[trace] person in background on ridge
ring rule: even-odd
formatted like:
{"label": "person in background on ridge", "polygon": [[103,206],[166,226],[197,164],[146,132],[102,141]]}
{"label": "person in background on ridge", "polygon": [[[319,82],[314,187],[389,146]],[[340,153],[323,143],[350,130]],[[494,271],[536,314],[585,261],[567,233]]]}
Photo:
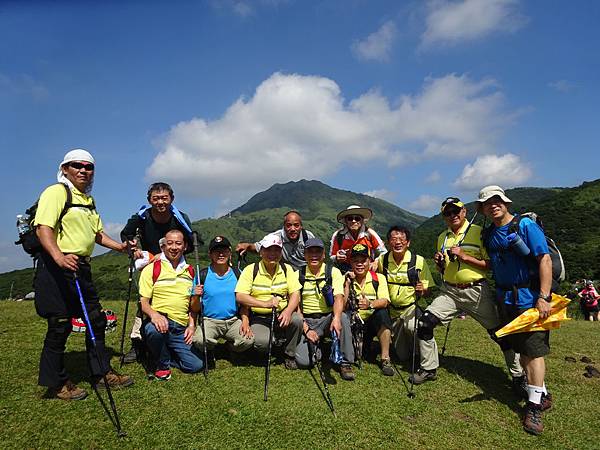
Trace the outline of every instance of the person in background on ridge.
{"label": "person in background on ridge", "polygon": [[[281,239],[283,244],[282,257],[282,261],[292,266],[294,270],[298,270],[306,265],[304,254],[305,242],[309,239],[315,237],[313,233],[303,228],[302,218],[299,212],[295,210],[290,210],[284,216],[283,228],[270,234],[277,236]],[[236,252],[243,254],[248,251],[259,253],[262,247],[260,241],[253,243],[239,242],[236,247]]]}
{"label": "person in background on ridge", "polygon": [[367,226],[367,222],[372,218],[373,214],[371,209],[361,207],[356,205],[352,205],[337,214],[337,221],[344,226],[333,233],[330,246],[330,258],[344,274],[350,270],[350,262],[352,249],[355,244],[363,244],[368,250],[371,263],[370,269],[375,271],[377,268],[376,257],[387,252],[384,242],[374,230]]}
{"label": "person in background on ridge", "polygon": [[[59,166],[57,177],[58,183],[46,188],[39,198],[38,207],[33,223],[42,248],[38,258],[36,274],[34,280],[36,313],[47,320],[48,326],[40,359],[38,384],[48,388],[46,395],[66,400],[81,400],[87,396],[87,392],[77,386],[69,379],[64,363],[64,356],[67,339],[72,330],[71,317],[82,317],[83,313],[75,283],[75,273],[96,340],[96,350],[94,352],[89,330],[86,331],[86,349],[93,385],[104,386],[103,374],[111,388],[125,387],[134,383],[129,376],[119,374],[111,368],[108,353],[105,346],[106,317],[100,304],[97,291],[92,280],[90,260],[95,243],[119,252],[127,252],[128,244],[116,242],[105,233],[91,193],[95,171],[95,161],[91,154],[82,149],[75,149],[66,154]],[[67,205],[69,192],[71,197],[71,204]]]}
{"label": "person in background on ridge", "polygon": [[599,305],[600,297],[597,292],[592,281],[590,280],[584,280],[584,286],[582,290],[578,294],[581,304],[582,309],[586,317],[586,320],[593,321],[600,321],[600,309]]}
{"label": "person in background on ridge", "polygon": [[519,362],[519,358],[506,339],[497,339],[494,334],[500,327],[501,323],[493,292],[486,281],[486,274],[490,267],[489,257],[482,241],[482,228],[469,222],[466,218],[467,212],[464,203],[455,197],[449,197],[441,203],[441,212],[448,228],[439,235],[437,241],[437,251],[434,256],[434,260],[443,280],[440,294],[434,299],[420,319],[418,327],[418,338],[426,341],[432,339],[434,327],[440,324],[446,325],[462,311],[466,312],[484,327],[490,336],[501,348],[509,371],[512,377],[513,389],[517,395],[525,395],[526,378]]}
{"label": "person in background on ridge", "polygon": [[[500,303],[502,323],[507,324],[528,309],[536,307],[542,320],[551,314],[552,272],[552,261],[544,232],[537,223],[526,216],[517,221],[517,237],[524,243],[524,247],[509,246],[509,237],[515,217],[507,209],[513,203],[499,186],[491,185],[481,189],[477,200],[480,210],[493,222],[485,232],[484,243],[489,254],[496,286],[496,293]],[[527,398],[523,418],[523,427],[525,431],[537,435],[543,432],[542,412],[551,409],[553,399],[544,382],[546,372],[545,357],[550,351],[548,330],[510,334],[506,337],[513,348],[520,353],[522,362],[527,374]],[[531,271],[532,259],[535,264],[535,271]]]}
{"label": "person in background on ridge", "polygon": [[[174,193],[170,185],[161,181],[150,185],[147,192],[147,199],[150,205],[145,205],[135,214],[131,216],[120,234],[121,240],[134,245],[134,254],[136,269],[140,271],[153,260],[153,258],[161,253],[159,241],[169,231],[173,229],[180,230],[184,235],[186,246],[185,254],[190,253],[193,249],[191,222],[188,216],[173,205]],[[135,362],[143,352],[143,345],[141,332],[142,320],[139,309],[130,333],[132,344],[131,349],[126,353],[123,359],[124,364]],[[139,238],[139,242],[135,241]]]}

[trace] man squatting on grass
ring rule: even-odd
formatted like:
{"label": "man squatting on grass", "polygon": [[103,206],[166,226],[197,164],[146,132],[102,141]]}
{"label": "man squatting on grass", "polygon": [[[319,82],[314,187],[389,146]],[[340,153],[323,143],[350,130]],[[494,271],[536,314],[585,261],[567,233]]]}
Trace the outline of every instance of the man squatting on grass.
{"label": "man squatting on grass", "polygon": [[178,230],[171,230],[160,240],[162,253],[153,263],[146,266],[142,271],[139,282],[141,310],[149,318],[144,321],[143,328],[146,341],[153,357],[154,375],[158,380],[168,380],[171,376],[171,367],[177,367],[184,372],[195,373],[203,369],[203,361],[190,350],[195,330],[195,317],[199,308],[198,297],[201,293],[201,287],[197,286],[192,293],[194,271],[186,262],[183,256],[186,245],[183,233]]}
{"label": "man squatting on grass", "polygon": [[[390,299],[389,310],[392,322],[392,344],[399,361],[407,361],[412,353],[413,347],[415,327],[415,315],[419,319],[422,314],[417,304],[418,298],[426,294],[429,287],[435,284],[428,266],[422,256],[413,254],[409,249],[410,245],[410,232],[407,228],[399,226],[392,226],[387,234],[388,252],[378,258],[378,272],[384,275],[388,284]],[[415,384],[421,384],[426,381],[436,379],[436,370],[439,366],[438,348],[434,337],[428,340],[418,339],[418,352],[420,356],[420,368],[411,375],[411,381]]]}
{"label": "man squatting on grass", "polygon": [[[344,278],[339,269],[330,265],[330,279],[327,278],[328,266],[324,264],[325,256],[324,244],[319,238],[311,238],[306,241],[304,252],[307,265],[300,269],[300,281],[302,285],[300,307],[304,319],[302,339],[296,349],[296,361],[298,366],[302,368],[310,368],[316,361],[312,360],[314,346],[318,346],[322,337],[335,331],[339,339],[343,360],[339,368],[342,379],[350,381],[356,378],[351,366],[354,361],[354,350],[350,325],[348,317],[344,312],[345,305],[344,288]],[[331,294],[333,305],[329,305],[323,292],[325,285],[332,289]]]}
{"label": "man squatting on grass", "polygon": [[[231,244],[225,236],[216,236],[209,242],[209,255],[211,263],[209,267],[200,271],[200,281],[202,288],[200,293],[203,306],[204,322],[206,334],[206,344],[209,349],[213,349],[217,344],[219,338],[225,339],[230,350],[236,352],[242,352],[252,347],[254,343],[254,337],[250,327],[249,314],[249,309],[246,305],[239,308],[239,318],[235,293],[235,289],[239,274],[229,266],[231,255]],[[201,355],[203,352],[203,338],[201,326],[197,326],[193,341],[194,346]]]}
{"label": "man squatting on grass", "polygon": [[[111,368],[105,345],[106,316],[102,311],[97,292],[92,280],[90,257],[96,243],[113,250],[125,252],[128,244],[118,243],[105,234],[91,194],[94,176],[95,164],[94,158],[85,150],[77,149],[67,153],[59,166],[57,177],[58,183],[46,188],[40,197],[34,221],[36,232],[42,247],[39,257],[34,282],[36,312],[48,321],[48,327],[40,360],[38,384],[48,387],[47,395],[65,400],[79,400],[87,397],[87,392],[70,381],[64,365],[64,354],[67,339],[72,330],[71,317],[82,317],[83,313],[74,279],[76,273],[96,341],[97,352],[93,351],[90,333],[86,326],[86,348],[93,384],[104,386],[103,374],[108,370],[106,378],[111,388],[125,387],[134,383],[130,377],[119,374]],[[70,190],[73,204],[60,219],[67,200],[66,188]]]}
{"label": "man squatting on grass", "polygon": [[301,338],[303,327],[303,321],[301,316],[297,311],[299,304],[301,286],[298,278],[298,274],[291,266],[281,262],[283,243],[282,239],[277,234],[269,234],[260,241],[260,251],[261,261],[249,265],[244,269],[236,286],[236,300],[242,306],[251,307],[251,328],[255,338],[254,348],[262,353],[268,352],[269,334],[273,307],[277,310],[277,315],[274,326],[274,334],[285,334],[285,368],[290,369],[297,369],[295,358],[296,348]]}
{"label": "man squatting on grass", "polygon": [[448,228],[438,236],[437,251],[434,256],[434,261],[443,278],[440,295],[434,299],[419,320],[418,335],[421,340],[432,340],[434,327],[440,324],[447,324],[462,311],[468,313],[487,330],[491,338],[497,342],[503,352],[506,364],[512,377],[513,388],[517,394],[523,395],[526,379],[519,363],[519,358],[505,339],[496,339],[494,334],[501,326],[494,295],[486,279],[486,274],[490,266],[489,257],[482,243],[482,228],[474,223],[470,227],[466,215],[466,209],[463,202],[455,197],[449,197],[441,204],[441,211]]}
{"label": "man squatting on grass", "polygon": [[[315,237],[313,233],[303,228],[301,215],[298,211],[292,210],[284,214],[284,221],[282,229],[270,233],[278,237],[282,240],[282,261],[290,265],[296,270],[298,270],[306,265],[304,254],[305,242],[309,239]],[[236,252],[242,254],[248,251],[253,252],[260,252],[262,246],[260,241],[255,243],[248,243],[240,242],[236,247]]]}
{"label": "man squatting on grass", "polygon": [[[369,270],[371,265],[369,248],[362,244],[356,244],[351,248],[350,264],[352,273],[347,276],[347,281],[345,285],[345,294],[348,299],[351,283],[358,298],[359,315],[364,323],[364,345],[368,346],[373,337],[377,335],[380,345],[381,372],[387,376],[394,376],[394,370],[390,360],[389,351],[390,347],[392,322],[387,309],[390,302],[388,287],[385,277]],[[357,359],[363,355],[356,355]]]}
{"label": "man squatting on grass", "polygon": [[[179,211],[173,204],[174,194],[170,184],[158,182],[150,185],[147,192],[147,198],[149,205],[144,206],[128,220],[120,235],[122,242],[129,242],[133,247],[136,269],[140,271],[161,252],[159,241],[169,231],[173,229],[180,230],[184,235],[186,243],[186,255],[193,251],[193,246],[191,224],[189,217],[184,213]],[[123,364],[132,363],[143,354],[143,344],[141,331],[142,323],[142,315],[140,310],[138,309],[130,335],[132,346],[123,359]]]}
{"label": "man squatting on grass", "polygon": [[[524,242],[530,254],[524,255],[509,246],[508,236],[511,232],[511,226],[514,216],[508,211],[511,201],[499,186],[486,186],[480,192],[477,201],[484,214],[494,222],[485,233],[484,241],[489,254],[496,284],[496,293],[500,303],[502,322],[507,324],[526,310],[534,307],[538,309],[540,318],[547,318],[551,311],[550,302],[552,287],[552,262],[543,230],[530,218],[522,218],[518,224],[518,235]],[[523,419],[523,426],[526,431],[537,435],[543,431],[542,412],[552,407],[552,397],[545,386],[545,363],[544,356],[549,353],[549,330],[510,334],[506,337],[513,348],[521,354],[521,360],[527,374],[527,399]],[[532,274],[531,270],[532,264],[534,269]]]}

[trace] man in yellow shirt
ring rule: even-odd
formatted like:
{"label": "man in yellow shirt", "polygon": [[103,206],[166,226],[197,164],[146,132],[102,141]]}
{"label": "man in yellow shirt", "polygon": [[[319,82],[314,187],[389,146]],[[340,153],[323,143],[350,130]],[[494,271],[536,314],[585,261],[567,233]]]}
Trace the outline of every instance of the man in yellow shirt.
{"label": "man in yellow shirt", "polygon": [[171,230],[159,241],[162,252],[156,260],[144,268],[140,276],[139,287],[141,310],[148,318],[144,324],[144,333],[147,344],[155,360],[155,377],[160,380],[168,380],[171,376],[171,367],[178,367],[181,371],[191,373],[199,372],[203,367],[203,361],[190,350],[195,331],[196,314],[199,309],[198,296],[201,292],[201,287],[197,286],[190,306],[190,295],[193,286],[194,272],[184,259],[183,254],[186,248],[185,238],[181,230]]}
{"label": "man in yellow shirt", "polygon": [[289,265],[281,262],[283,243],[281,237],[275,234],[271,234],[264,237],[260,242],[260,251],[261,261],[249,265],[244,269],[236,286],[236,300],[240,305],[251,307],[251,329],[255,337],[254,348],[262,353],[267,353],[269,346],[269,333],[271,321],[272,308],[275,308],[278,313],[273,330],[275,334],[285,334],[285,365],[287,369],[296,369],[297,365],[295,360],[296,348],[302,335],[303,321],[301,316],[297,311],[299,304],[301,286],[298,277],[298,273]]}
{"label": "man in yellow shirt", "polygon": [[465,204],[456,197],[449,197],[441,204],[441,211],[448,229],[440,234],[437,241],[437,251],[433,257],[443,278],[441,293],[432,303],[420,319],[418,333],[420,339],[427,340],[432,339],[434,327],[441,323],[445,325],[461,312],[467,313],[480,323],[500,346],[503,352],[508,369],[513,379],[513,387],[518,394],[522,395],[526,379],[517,354],[512,350],[506,340],[497,340],[494,333],[501,325],[494,297],[494,293],[488,285],[486,275],[491,264],[481,238],[482,228],[467,221]]}
{"label": "man in yellow shirt", "polygon": [[[426,294],[429,287],[435,284],[428,266],[422,256],[414,254],[409,250],[410,244],[410,230],[400,226],[392,226],[387,234],[388,252],[378,258],[378,272],[383,274],[387,281],[390,295],[390,301],[389,310],[393,325],[392,330],[392,344],[398,358],[402,361],[408,360],[413,350],[415,335],[415,314],[419,318],[422,314],[417,305],[418,298]],[[428,340],[418,340],[418,352],[420,356],[420,366],[418,370],[412,369],[411,381],[415,384],[420,384],[427,381],[436,379],[436,370],[439,365],[438,351],[436,342],[434,338]]]}
{"label": "man in yellow shirt", "polygon": [[[392,323],[387,309],[390,302],[387,282],[383,275],[370,271],[370,251],[368,247],[362,244],[357,244],[352,247],[350,263],[354,279],[349,276],[345,288],[348,295],[348,302],[352,302],[352,297],[356,294],[356,305],[349,304],[349,308],[357,308],[360,318],[364,325],[365,342],[369,343],[372,337],[377,336],[380,344],[380,356],[382,373],[387,376],[394,376],[394,370],[390,360],[389,350],[390,348]],[[359,358],[363,355],[355,355]]]}
{"label": "man in yellow shirt", "polygon": [[97,352],[94,353],[89,330],[86,334],[86,348],[93,383],[99,386],[105,385],[102,376],[106,372],[106,379],[111,388],[125,387],[134,383],[130,377],[119,374],[111,368],[109,358],[105,348],[106,317],[102,310],[91,275],[90,258],[96,243],[113,250],[125,252],[128,244],[118,243],[105,234],[91,192],[95,170],[95,160],[86,150],[76,149],[67,153],[60,164],[57,176],[58,183],[46,188],[40,197],[34,223],[41,246],[34,283],[36,312],[48,321],[48,327],[40,360],[38,384],[48,387],[47,395],[66,400],[78,400],[86,397],[88,393],[71,382],[64,366],[64,355],[67,338],[72,330],[71,317],[83,317],[74,279],[76,273],[96,341]]}
{"label": "man in yellow shirt", "polygon": [[300,304],[304,321],[303,330],[303,336],[296,350],[296,361],[298,366],[302,368],[309,368],[317,361],[312,361],[310,354],[313,353],[309,347],[317,346],[321,338],[327,333],[335,332],[339,340],[343,360],[339,367],[342,379],[350,381],[356,378],[351,366],[354,361],[354,351],[349,320],[347,315],[343,312],[345,307],[344,286],[344,278],[339,269],[330,265],[324,264],[325,254],[323,241],[317,238],[311,238],[306,241],[304,254],[307,265],[300,269],[299,275],[302,287]]}

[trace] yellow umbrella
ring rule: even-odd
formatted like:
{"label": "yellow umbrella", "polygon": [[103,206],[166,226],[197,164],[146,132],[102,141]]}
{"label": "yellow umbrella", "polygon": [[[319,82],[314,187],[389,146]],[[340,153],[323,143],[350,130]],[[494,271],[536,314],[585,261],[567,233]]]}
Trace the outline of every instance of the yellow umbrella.
{"label": "yellow umbrella", "polygon": [[571,300],[562,296],[556,294],[552,294],[552,298],[550,302],[551,306],[551,313],[546,319],[539,319],[539,311],[535,308],[530,308],[495,333],[498,338],[505,336],[509,334],[537,331],[549,330],[559,328],[561,321],[570,320],[567,316],[566,309]]}

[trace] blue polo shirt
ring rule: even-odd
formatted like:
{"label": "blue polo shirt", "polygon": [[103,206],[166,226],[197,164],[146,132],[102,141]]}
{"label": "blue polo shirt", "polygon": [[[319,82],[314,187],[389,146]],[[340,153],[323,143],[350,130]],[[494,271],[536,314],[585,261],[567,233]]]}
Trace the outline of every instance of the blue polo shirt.
{"label": "blue polo shirt", "polygon": [[233,269],[229,269],[227,273],[221,277],[216,274],[209,265],[207,276],[204,285],[204,293],[202,298],[204,305],[204,316],[206,317],[223,320],[232,318],[237,312],[237,308],[235,296],[235,287],[238,282]]}
{"label": "blue polo shirt", "polygon": [[487,240],[486,245],[490,259],[494,277],[497,287],[497,296],[507,304],[511,305],[515,304],[519,308],[529,308],[534,307],[540,291],[527,288],[519,288],[518,297],[518,302],[514,302],[512,291],[505,291],[497,286],[505,287],[528,283],[531,277],[539,276],[539,267],[537,261],[534,257],[545,254],[550,254],[543,230],[535,222],[528,218],[524,218],[520,221],[518,233],[532,253],[525,258],[508,249],[507,237],[510,232],[510,223],[500,227],[492,226],[491,232]]}

